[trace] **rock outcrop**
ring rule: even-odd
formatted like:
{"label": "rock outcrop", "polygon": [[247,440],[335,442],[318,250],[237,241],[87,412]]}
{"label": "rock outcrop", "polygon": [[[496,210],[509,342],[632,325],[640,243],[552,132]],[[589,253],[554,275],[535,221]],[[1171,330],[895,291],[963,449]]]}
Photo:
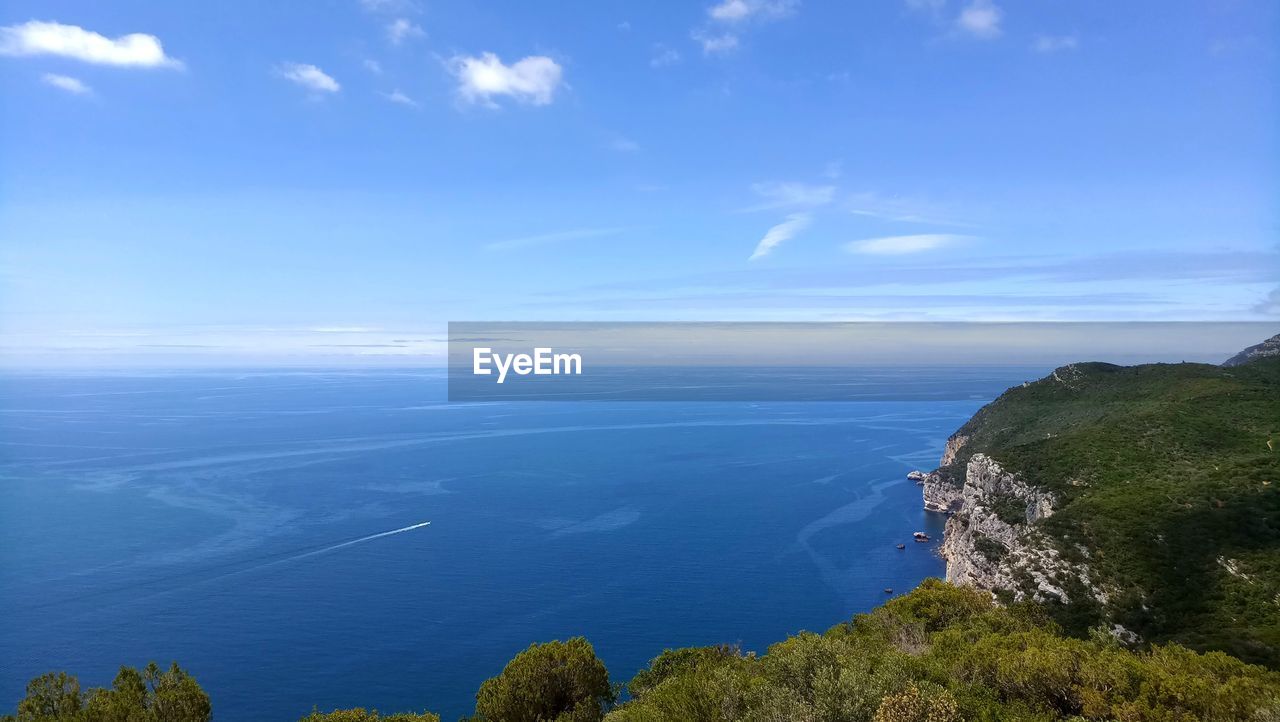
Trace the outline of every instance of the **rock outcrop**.
{"label": "rock outcrop", "polygon": [[1280,333],[1260,343],[1249,347],[1222,363],[1223,367],[1228,367],[1240,366],[1256,359],[1280,356]]}
{"label": "rock outcrop", "polygon": [[970,440],[968,436],[957,433],[950,436],[946,442],[939,466],[947,466],[954,463],[958,454],[964,446]]}
{"label": "rock outcrop", "polygon": [[946,513],[957,511],[960,507],[963,500],[961,488],[953,482],[951,478],[941,471],[935,471],[926,475],[923,484],[923,494],[924,506],[927,511]]}
{"label": "rock outcrop", "polygon": [[954,512],[946,524],[941,553],[947,562],[947,581],[996,593],[1004,592],[1015,600],[1030,598],[1040,601],[1053,599],[1070,602],[1073,594],[1085,594],[1098,601],[1105,601],[1105,594],[1091,581],[1088,568],[1064,560],[1045,535],[1038,530],[1037,522],[1053,515],[1056,500],[1051,493],[1037,488],[1002,468],[994,459],[979,453],[972,456],[966,466],[963,485],[957,488],[944,478],[935,483],[925,480],[925,505],[928,510]]}

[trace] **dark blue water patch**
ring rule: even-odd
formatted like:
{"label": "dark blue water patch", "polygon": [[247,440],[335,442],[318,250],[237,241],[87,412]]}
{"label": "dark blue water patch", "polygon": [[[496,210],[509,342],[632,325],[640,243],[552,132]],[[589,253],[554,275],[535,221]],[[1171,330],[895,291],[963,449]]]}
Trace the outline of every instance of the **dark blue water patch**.
{"label": "dark blue water patch", "polygon": [[[143,377],[21,377],[0,381],[0,648],[0,707],[13,708],[28,678],[53,668],[74,671],[86,685],[107,684],[119,665],[175,660],[192,670],[212,696],[219,719],[294,719],[316,705],[438,710],[449,720],[471,711],[477,686],[529,643],[580,634],[592,640],[616,681],[624,681],[665,647],[730,642],[758,651],[800,629],[822,630],[883,601],[885,586],[899,593],[944,570],[934,544],[893,548],[919,529],[940,537],[940,518],[922,512],[918,487],[903,478],[907,470],[934,466],[944,440],[982,401],[822,403],[592,403],[446,404],[440,375],[336,373],[159,375]],[[375,537],[429,520],[431,525]]]}

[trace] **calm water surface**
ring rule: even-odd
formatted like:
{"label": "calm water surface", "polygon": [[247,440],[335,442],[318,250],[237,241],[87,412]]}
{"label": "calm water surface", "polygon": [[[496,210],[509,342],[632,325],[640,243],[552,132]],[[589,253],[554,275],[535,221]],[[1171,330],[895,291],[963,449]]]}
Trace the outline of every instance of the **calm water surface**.
{"label": "calm water surface", "polygon": [[431,709],[452,720],[471,711],[478,685],[530,642],[585,634],[618,681],[624,681],[665,647],[734,642],[757,651],[799,629],[822,630],[883,601],[886,586],[901,592],[944,569],[933,545],[909,543],[913,530],[941,533],[941,518],[922,512],[919,488],[903,478],[907,470],[934,467],[946,436],[1001,389],[1040,374],[1029,369],[983,371],[986,391],[964,400],[800,403],[445,403],[443,378],[433,373],[228,373],[93,376],[9,375],[0,382],[0,649],[0,710],[13,710],[29,677],[55,668],[73,671],[86,686],[108,684],[118,665],[179,660],[211,694],[218,720],[293,720],[311,709],[361,705],[386,710]]}

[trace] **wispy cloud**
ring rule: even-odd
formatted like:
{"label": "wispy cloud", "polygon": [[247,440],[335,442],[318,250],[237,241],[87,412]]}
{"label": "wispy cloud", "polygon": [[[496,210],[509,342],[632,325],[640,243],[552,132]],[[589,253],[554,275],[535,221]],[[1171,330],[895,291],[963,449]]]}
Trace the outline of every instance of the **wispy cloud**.
{"label": "wispy cloud", "polygon": [[371,59],[365,59],[362,63],[363,67],[370,72],[379,75],[383,74],[383,69],[381,65],[377,60]]}
{"label": "wispy cloud", "polygon": [[493,251],[508,250],[527,247],[543,245],[565,241],[614,236],[625,232],[630,229],[623,227],[611,227],[607,228],[583,228],[552,232],[521,237],[488,243],[484,246],[486,250]]}
{"label": "wispy cloud", "polygon": [[387,29],[388,38],[392,44],[398,45],[409,39],[424,37],[427,33],[418,25],[405,18],[399,18],[388,24]]}
{"label": "wispy cloud", "polygon": [[793,14],[800,4],[798,0],[723,0],[707,9],[708,17],[715,21],[732,24],[739,23],[749,20],[773,20],[783,18]]}
{"label": "wispy cloud", "polygon": [[695,29],[690,36],[701,45],[704,54],[711,55],[727,53],[738,47],[740,42],[738,33],[744,25],[753,22],[767,22],[784,18],[793,14],[800,4],[798,0],[723,0],[707,8],[708,27]]}
{"label": "wispy cloud", "polygon": [[738,47],[739,43],[737,35],[728,32],[716,34],[710,34],[704,31],[693,31],[691,37],[701,45],[704,54],[710,55],[726,53]]}
{"label": "wispy cloud", "polygon": [[850,213],[887,221],[972,228],[978,225],[972,222],[952,217],[949,210],[924,201],[893,196],[886,197],[874,192],[860,192],[849,196],[846,207]]}
{"label": "wispy cloud", "polygon": [[153,35],[136,33],[110,38],[78,26],[32,20],[23,24],[0,27],[0,55],[17,56],[35,56],[46,55],[57,56],[95,64],[128,67],[157,68],[183,68],[182,63],[166,55],[159,39]]}
{"label": "wispy cloud", "polygon": [[1078,47],[1078,38],[1074,35],[1062,35],[1058,36],[1048,35],[1037,35],[1033,42],[1032,47],[1036,52],[1045,53],[1051,53],[1063,51],[1074,50]]}
{"label": "wispy cloud", "polygon": [[387,93],[382,93],[383,97],[390,102],[416,108],[420,106],[417,102],[397,89]]}
{"label": "wispy cloud", "polygon": [[562,67],[548,56],[529,56],[506,66],[495,53],[486,52],[478,56],[456,56],[448,61],[448,67],[458,81],[458,92],[465,101],[496,107],[494,97],[505,96],[536,105],[551,104],[556,91],[562,83]]}
{"label": "wispy cloud", "polygon": [[915,235],[890,236],[853,241],[845,244],[845,250],[854,253],[876,255],[901,255],[917,253],[942,248],[970,238],[969,236],[950,234],[919,234]]}
{"label": "wispy cloud", "polygon": [[809,268],[733,270],[611,282],[584,286],[585,290],[660,292],[712,286],[740,286],[754,289],[843,287],[901,283],[901,279],[926,274],[945,279],[950,283],[974,282],[986,288],[997,282],[1071,283],[1115,282],[1132,289],[1135,283],[1154,282],[1165,288],[1172,282],[1188,282],[1216,288],[1230,285],[1259,284],[1272,288],[1280,262],[1280,251],[1254,251],[1192,252],[1140,250],[1115,253],[1060,256],[1003,256],[974,259],[949,259],[946,267],[940,267],[935,257],[910,255],[886,258],[884,264],[857,264],[850,266]]}
{"label": "wispy cloud", "polygon": [[797,182],[754,183],[751,190],[764,200],[760,203],[749,207],[743,210],[754,211],[787,208],[810,208],[828,204],[833,200],[836,189],[834,185],[816,185]]}
{"label": "wispy cloud", "polygon": [[320,93],[335,93],[340,91],[341,87],[338,82],[315,65],[289,62],[279,64],[276,69],[276,74],[281,77],[310,90]]}
{"label": "wispy cloud", "polygon": [[797,213],[789,215],[783,222],[770,228],[759,242],[748,260],[754,261],[769,255],[775,247],[790,239],[810,225],[812,217],[807,213]]}
{"label": "wispy cloud", "polygon": [[653,50],[653,54],[650,60],[650,66],[654,68],[660,68],[669,66],[680,62],[681,56],[679,52],[674,49],[659,43],[654,46]]}
{"label": "wispy cloud", "polygon": [[956,25],[958,29],[974,37],[981,39],[993,39],[1002,35],[1001,24],[1003,16],[1002,10],[991,0],[973,0],[962,9],[956,20]]}
{"label": "wispy cloud", "polygon": [[41,78],[44,83],[51,86],[76,95],[88,95],[92,94],[92,89],[88,86],[78,79],[69,76],[51,73],[45,73]]}

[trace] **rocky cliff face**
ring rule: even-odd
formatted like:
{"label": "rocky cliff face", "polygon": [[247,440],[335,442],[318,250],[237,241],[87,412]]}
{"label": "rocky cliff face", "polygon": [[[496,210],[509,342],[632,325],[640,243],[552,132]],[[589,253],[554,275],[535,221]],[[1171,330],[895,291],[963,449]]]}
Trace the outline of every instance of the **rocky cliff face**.
{"label": "rocky cliff face", "polygon": [[1005,592],[1017,601],[1028,597],[1041,601],[1055,598],[1067,603],[1075,595],[1085,594],[1098,601],[1105,601],[1105,594],[1091,581],[1087,567],[1066,562],[1037,528],[1037,522],[1054,514],[1054,495],[1036,488],[1004,469],[993,459],[983,454],[974,454],[966,466],[963,486],[959,488],[944,482],[925,482],[925,504],[927,509],[955,512],[947,521],[941,552],[947,563],[947,581],[993,592]]}
{"label": "rocky cliff face", "polygon": [[1280,356],[1280,333],[1260,343],[1245,349],[1226,361],[1222,365],[1226,367],[1240,366],[1256,359]]}
{"label": "rocky cliff face", "polygon": [[[922,481],[924,505],[927,511],[946,513],[957,511],[960,507],[962,501],[961,484],[940,468],[926,475]],[[967,441],[969,437],[959,434],[954,434],[947,440],[940,463],[940,467],[946,467],[954,463],[959,452]]]}
{"label": "rocky cliff face", "polygon": [[969,440],[968,436],[957,433],[949,437],[945,445],[942,457],[939,463],[940,466],[947,466],[954,463],[958,454],[963,447]]}
{"label": "rocky cliff face", "polygon": [[954,483],[950,478],[938,471],[934,471],[925,476],[923,483],[923,496],[925,510],[944,513],[957,511],[961,506],[963,498],[961,488]]}

